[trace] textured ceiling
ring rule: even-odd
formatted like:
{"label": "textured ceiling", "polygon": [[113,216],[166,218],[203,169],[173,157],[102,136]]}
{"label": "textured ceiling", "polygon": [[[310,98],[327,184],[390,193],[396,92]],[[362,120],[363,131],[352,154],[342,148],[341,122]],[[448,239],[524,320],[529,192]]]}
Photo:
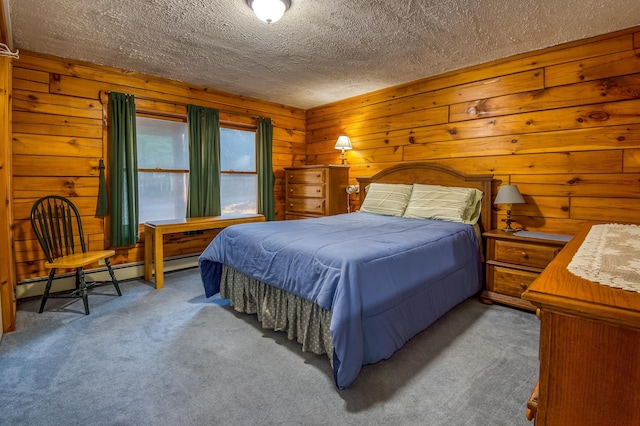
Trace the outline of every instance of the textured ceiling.
{"label": "textured ceiling", "polygon": [[278,23],[268,25],[257,19],[244,0],[2,0],[8,3],[14,48],[96,63],[194,84],[305,109],[459,68],[634,26],[640,25],[640,0],[378,0],[291,0],[292,6]]}

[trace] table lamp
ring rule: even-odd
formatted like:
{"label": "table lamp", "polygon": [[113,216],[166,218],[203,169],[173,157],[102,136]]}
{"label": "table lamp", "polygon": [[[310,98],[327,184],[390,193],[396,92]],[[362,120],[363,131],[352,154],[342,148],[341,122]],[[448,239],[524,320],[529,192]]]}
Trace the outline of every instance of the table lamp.
{"label": "table lamp", "polygon": [[514,232],[517,230],[510,227],[513,221],[511,218],[511,210],[512,204],[524,204],[525,202],[516,185],[502,185],[495,199],[494,204],[506,204],[507,206],[506,218],[501,220],[506,222],[506,227],[501,230],[504,232]]}
{"label": "table lamp", "polygon": [[345,165],[345,150],[351,150],[352,148],[351,142],[349,137],[344,135],[340,136],[339,136],[334,147],[336,149],[341,149],[341,164]]}

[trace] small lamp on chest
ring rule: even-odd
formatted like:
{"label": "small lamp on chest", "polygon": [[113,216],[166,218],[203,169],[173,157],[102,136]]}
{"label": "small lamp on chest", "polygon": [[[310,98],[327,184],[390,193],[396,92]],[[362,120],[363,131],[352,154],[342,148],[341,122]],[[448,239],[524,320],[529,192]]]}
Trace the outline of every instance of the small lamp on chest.
{"label": "small lamp on chest", "polygon": [[345,135],[341,135],[343,136],[339,136],[334,147],[336,149],[341,149],[341,164],[344,165],[345,163],[345,150],[351,150],[352,148],[351,142],[349,137]]}

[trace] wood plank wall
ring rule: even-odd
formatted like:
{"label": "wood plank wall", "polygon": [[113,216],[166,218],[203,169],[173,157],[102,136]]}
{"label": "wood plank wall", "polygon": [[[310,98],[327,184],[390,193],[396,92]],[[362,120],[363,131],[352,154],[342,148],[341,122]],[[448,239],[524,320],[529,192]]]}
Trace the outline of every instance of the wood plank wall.
{"label": "wood plank wall", "polygon": [[[355,176],[368,176],[393,164],[428,160],[454,167],[469,173],[494,174],[494,191],[502,184],[516,184],[526,200],[527,205],[514,205],[512,211],[519,225],[529,230],[573,234],[585,220],[640,222],[640,27],[468,68],[307,110],[307,164],[338,163],[340,153],[332,147],[340,134],[351,136],[354,150],[347,152],[351,183],[356,184]],[[493,207],[492,227],[503,226],[504,206]],[[357,199],[353,195],[352,204],[356,208]]]}
{"label": "wood plank wall", "polygon": [[12,224],[11,196],[10,192],[11,184],[11,97],[12,74],[11,58],[6,56],[0,56],[0,202],[3,206],[0,211],[0,338],[4,331],[15,331],[15,319],[16,305],[15,292],[14,257],[11,244],[12,238],[11,224]]}
{"label": "wood plank wall", "polygon": [[[57,194],[69,197],[80,209],[90,248],[99,249],[105,246],[104,219],[94,217],[98,190],[98,169],[99,159],[106,156],[106,115],[100,97],[101,92],[116,91],[135,95],[138,112],[185,116],[187,103],[221,109],[221,121],[249,124],[256,121],[250,116],[263,116],[272,118],[274,126],[273,161],[276,178],[277,219],[283,219],[284,193],[283,189],[284,167],[303,165],[305,160],[305,112],[298,109],[117,69],[73,61],[22,51],[19,59],[13,62],[13,141],[12,148],[15,256],[18,282],[31,278],[45,276],[44,255],[39,248],[28,219],[31,206],[38,197],[50,194]],[[213,237],[213,231],[197,237],[167,236],[166,256],[200,252]],[[112,264],[119,264],[143,261],[143,243],[132,248],[118,250]]]}

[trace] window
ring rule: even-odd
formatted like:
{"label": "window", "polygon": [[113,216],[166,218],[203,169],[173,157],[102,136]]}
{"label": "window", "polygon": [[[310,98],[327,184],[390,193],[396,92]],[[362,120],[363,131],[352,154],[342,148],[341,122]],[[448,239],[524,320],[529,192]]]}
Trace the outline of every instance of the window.
{"label": "window", "polygon": [[257,179],[256,156],[256,136],[255,131],[251,131],[226,128],[220,128],[221,139],[220,146],[221,176],[221,192],[220,196],[222,214],[239,213],[257,213]]}
{"label": "window", "polygon": [[[140,223],[157,220],[176,219],[185,218],[188,186],[189,161],[188,148],[188,125],[185,121],[138,116],[136,120],[137,132],[139,218]],[[222,214],[239,213],[257,213],[257,205],[256,132],[230,128],[220,128],[221,183],[220,196]]]}
{"label": "window", "polygon": [[188,151],[188,131],[186,122],[138,116],[136,120],[138,165],[139,223],[148,221],[178,218],[185,218],[188,181],[189,164]]}

